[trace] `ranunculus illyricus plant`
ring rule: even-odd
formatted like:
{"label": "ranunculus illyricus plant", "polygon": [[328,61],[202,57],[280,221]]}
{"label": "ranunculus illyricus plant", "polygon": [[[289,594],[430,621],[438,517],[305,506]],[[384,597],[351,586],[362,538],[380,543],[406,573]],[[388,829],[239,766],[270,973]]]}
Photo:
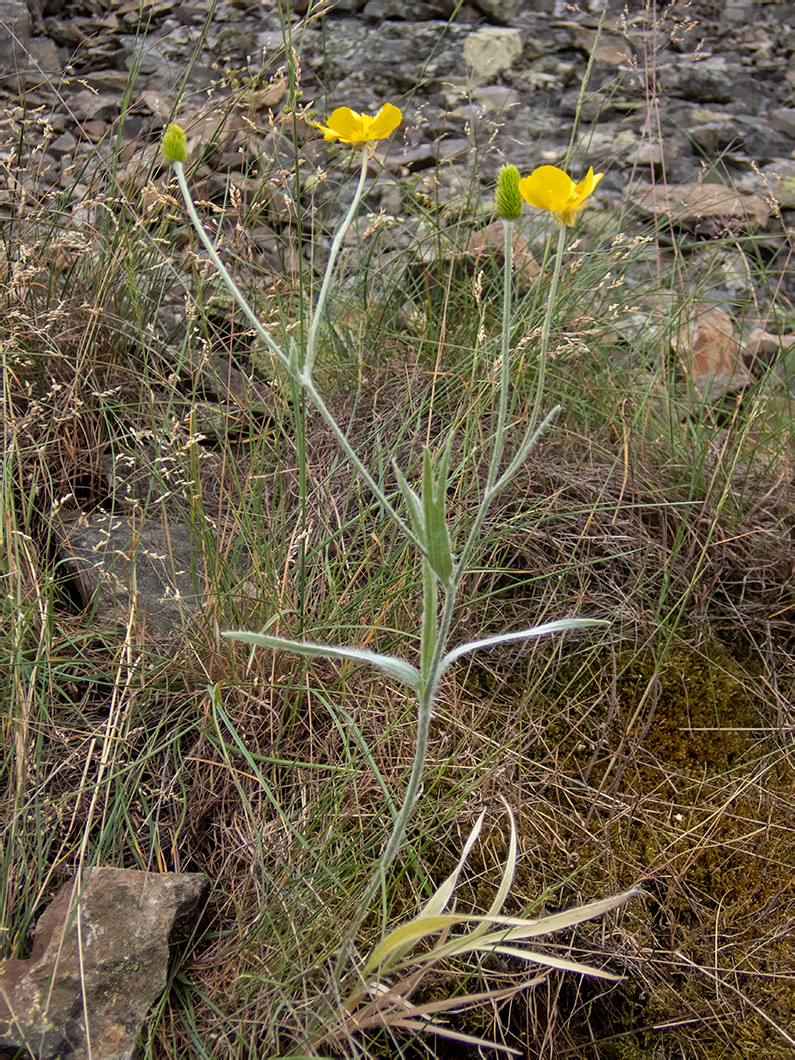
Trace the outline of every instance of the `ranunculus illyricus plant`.
{"label": "ranunculus illyricus plant", "polygon": [[338,141],[360,147],[368,143],[390,136],[398,127],[402,120],[402,114],[399,108],[391,104],[385,104],[375,116],[358,113],[345,106],[335,109],[327,120],[327,125],[315,123],[316,127],[323,132],[326,141]]}
{"label": "ranunculus illyricus plant", "polygon": [[[329,1037],[326,1015],[339,1009],[345,1034],[360,1029],[355,1013],[369,1010],[372,997],[380,997],[381,981],[421,939],[461,921],[453,914],[442,915],[481,823],[477,823],[455,871],[425,903],[421,916],[390,933],[362,964],[355,939],[403,846],[409,822],[422,793],[431,722],[444,674],[459,659],[481,649],[603,624],[602,619],[567,617],[470,641],[451,644],[461,606],[460,591],[482,542],[482,532],[495,500],[520,472],[529,455],[560,410],[556,407],[541,419],[547,356],[568,226],[599,180],[592,172],[577,186],[562,172],[546,165],[522,181],[514,165],[503,166],[498,182],[497,203],[505,234],[502,329],[496,424],[488,433],[492,455],[472,512],[460,519],[457,505],[448,506],[448,496],[455,491],[459,471],[450,466],[459,427],[454,423],[442,431],[436,452],[427,444],[422,455],[422,468],[413,485],[393,459],[392,471],[398,490],[386,488],[387,471],[380,459],[370,467],[324,400],[312,376],[332,278],[347,233],[363,199],[370,160],[370,143],[390,136],[403,121],[400,109],[386,103],[374,117],[338,107],[321,128],[327,141],[338,141],[361,149],[360,175],[351,203],[337,227],[328,252],[323,277],[304,343],[280,344],[256,312],[223,261],[198,212],[185,176],[187,145],[185,134],[176,124],[169,127],[162,140],[163,157],[171,164],[189,216],[206,254],[261,342],[288,374],[292,387],[317,411],[338,444],[348,466],[355,470],[393,526],[417,551],[423,606],[418,618],[419,646],[408,645],[415,661],[352,644],[322,643],[288,638],[263,631],[231,630],[225,636],[273,651],[288,652],[310,659],[323,658],[368,664],[403,685],[416,699],[417,709],[413,759],[400,806],[382,814],[392,828],[337,950],[329,994],[333,1009],[323,1000],[317,1024],[306,1027],[311,1046]],[[536,396],[520,437],[512,419],[510,338],[513,330],[511,233],[522,208],[522,198],[538,208],[549,210],[560,224],[553,276],[544,291],[547,303],[536,363]],[[485,945],[490,951],[515,953],[498,947],[507,939],[526,939],[538,934],[538,922],[498,916],[518,853],[513,820],[507,873],[489,915],[449,953],[476,952]],[[232,725],[225,717],[220,683],[210,689],[213,725]],[[584,908],[590,917],[618,906],[635,892],[631,891]],[[299,456],[299,469],[306,476],[306,455]],[[499,930],[485,933],[489,919]],[[447,955],[449,942],[435,952]],[[567,915],[567,927],[580,921]],[[530,952],[534,964],[545,959]],[[302,418],[302,432],[311,422]]]}
{"label": "ranunculus illyricus plant", "polygon": [[583,180],[577,184],[562,170],[554,166],[545,165],[538,168],[529,176],[519,181],[519,191],[526,202],[532,206],[550,212],[557,224],[570,226],[574,224],[578,212],[583,209],[586,201],[604,174],[594,174],[592,166]]}

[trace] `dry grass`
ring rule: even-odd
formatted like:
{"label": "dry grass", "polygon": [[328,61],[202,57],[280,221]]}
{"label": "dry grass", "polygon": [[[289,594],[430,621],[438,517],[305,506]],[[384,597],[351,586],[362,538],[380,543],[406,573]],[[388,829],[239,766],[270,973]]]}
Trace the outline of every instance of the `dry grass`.
{"label": "dry grass", "polygon": [[[324,430],[307,420],[305,486],[297,471],[300,419],[290,390],[249,356],[250,339],[221,304],[188,299],[184,344],[166,333],[164,308],[177,319],[186,294],[162,250],[177,216],[155,171],[145,204],[96,187],[97,219],[88,229],[36,188],[34,157],[31,186],[0,223],[6,250],[0,307],[4,388],[2,722],[7,754],[1,812],[4,954],[24,954],[37,913],[81,861],[208,874],[214,887],[206,922],[147,1030],[146,1056],[272,1056],[295,1047],[328,987],[335,952],[388,830],[391,800],[399,800],[413,748],[413,708],[390,683],[343,662],[303,663],[224,641],[221,629],[246,625],[288,635],[336,638],[411,656],[417,641],[419,592],[413,558],[348,474]],[[492,811],[463,883],[459,908],[488,909],[507,847],[497,797],[506,798],[517,814],[521,856],[510,912],[554,911],[641,883],[646,895],[610,920],[582,926],[548,950],[627,973],[617,986],[547,972],[535,989],[457,1018],[456,1027],[524,1048],[527,1055],[613,1059],[792,1055],[793,633],[791,453],[768,428],[763,405],[740,405],[727,416],[660,403],[656,386],[627,395],[605,349],[584,332],[554,366],[560,392],[603,369],[586,416],[576,410],[544,444],[491,518],[459,609],[457,640],[574,612],[613,619],[606,635],[578,634],[478,656],[447,679],[433,731],[424,797],[389,889],[389,910],[367,923],[361,950],[391,921],[411,914],[449,870],[483,804]],[[478,326],[490,313],[467,274],[411,318],[378,304],[357,330],[353,362],[328,374],[336,410],[374,461],[395,452],[406,469],[441,422],[458,424],[456,514],[465,520],[490,420],[486,353],[478,353]],[[52,514],[101,508],[188,526],[199,607],[176,637],[163,634],[140,601],[114,619],[91,613],[59,559]],[[447,992],[514,985],[519,968],[494,957],[468,977],[443,964],[423,991],[428,1004]],[[298,279],[285,266],[264,295],[267,316],[289,318],[304,305]],[[183,235],[172,242],[191,291],[209,284]],[[367,1044],[369,1055],[416,1054],[422,1047],[385,1033]],[[780,401],[771,372],[760,382]],[[349,327],[350,301],[337,315]],[[220,684],[220,707],[207,693]]]}

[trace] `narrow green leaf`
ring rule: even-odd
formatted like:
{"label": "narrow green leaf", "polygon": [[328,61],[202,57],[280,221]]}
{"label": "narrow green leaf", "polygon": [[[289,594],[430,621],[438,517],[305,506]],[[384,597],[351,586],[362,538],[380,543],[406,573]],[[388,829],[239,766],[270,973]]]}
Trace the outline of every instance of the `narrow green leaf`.
{"label": "narrow green leaf", "polygon": [[622,976],[586,964],[514,947],[495,946],[486,948],[484,952],[495,953],[520,959],[559,970],[582,974],[615,982],[622,982]]}
{"label": "narrow green leaf", "polygon": [[508,933],[501,936],[501,941],[505,942],[510,940],[531,938],[561,931],[612,911],[642,892],[637,888],[633,888],[616,895],[531,921],[523,921],[518,918],[496,918],[498,922],[515,925]]}
{"label": "narrow green leaf", "polygon": [[422,498],[427,538],[428,560],[437,575],[444,585],[449,586],[453,568],[452,547],[446,515],[446,494],[434,480],[432,462],[430,451],[426,448],[423,454]]}
{"label": "narrow green leaf", "polygon": [[430,679],[433,660],[435,656],[438,634],[438,578],[427,555],[422,557],[423,604],[421,634],[421,649],[420,656],[422,681],[427,683]]}
{"label": "narrow green leaf", "polygon": [[409,517],[416,535],[424,544],[425,540],[425,520],[422,502],[419,496],[408,483],[395,460],[392,460],[393,469],[399,489],[406,502]]}
{"label": "narrow green leaf", "polygon": [[487,810],[483,810],[472,828],[466,841],[461,855],[454,869],[437,889],[420,912],[419,917],[437,915],[443,911],[453,894],[464,865],[481,832]]}
{"label": "narrow green leaf", "polygon": [[513,986],[499,990],[489,990],[474,994],[443,998],[441,1000],[417,1004],[413,1003],[412,1014],[421,1017],[433,1016],[437,1014],[463,1010],[480,1005],[483,1001],[496,1000],[512,997],[531,986],[539,985],[544,979],[539,977],[525,980]]}
{"label": "narrow green leaf", "polygon": [[[618,895],[535,920],[498,916],[443,914],[417,919],[395,929],[374,951],[366,966],[370,968],[384,960],[390,950],[396,950],[408,943],[414,944],[422,938],[458,924],[477,923],[500,929],[487,934],[471,933],[453,938],[424,954],[413,954],[404,963],[415,966],[471,952],[491,952],[509,942],[535,938],[566,929],[611,911],[642,892],[634,888]],[[391,961],[391,970],[401,966],[400,961]]]}
{"label": "narrow green leaf", "polygon": [[412,945],[428,935],[434,934],[448,927],[454,926],[468,918],[452,914],[438,914],[440,915],[422,916],[397,927],[385,937],[373,951],[363,969],[363,974],[383,963],[393,952],[400,949],[408,944]]}
{"label": "narrow green leaf", "polygon": [[[635,888],[617,895],[535,920],[524,920],[520,918],[463,916],[459,918],[461,922],[490,921],[490,927],[505,926],[509,930],[500,930],[478,937],[473,944],[473,934],[455,938],[431,951],[433,960],[481,949],[485,951],[512,941],[520,941],[539,937],[569,928],[613,910],[641,892]],[[431,955],[419,955],[412,958],[415,963],[426,961]]]}
{"label": "narrow green leaf", "polygon": [[276,636],[246,631],[225,631],[223,636],[257,646],[269,648],[273,650],[293,652],[299,655],[311,658],[320,657],[344,659],[367,663],[396,678],[416,691],[420,689],[421,679],[419,671],[406,661],[393,656],[350,647],[339,647],[292,640]]}
{"label": "narrow green leaf", "polygon": [[428,1033],[466,1045],[471,1045],[505,1053],[515,1057],[524,1055],[522,1051],[509,1046],[473,1036],[465,1034],[444,1025],[431,1022],[422,1022],[411,1019],[389,1020],[390,1027],[410,1031],[415,1034]]}
{"label": "narrow green leaf", "polygon": [[[510,834],[508,854],[500,885],[493,901],[487,913],[488,916],[499,915],[506,900],[513,882],[518,855],[518,839],[515,819],[511,808],[506,799],[500,796],[509,816]],[[474,935],[479,934],[481,929],[475,929]]]}
{"label": "narrow green leaf", "polygon": [[451,664],[463,656],[477,649],[494,646],[498,644],[561,632],[572,629],[592,627],[609,624],[608,620],[579,618],[567,618],[546,623],[528,629],[499,634],[479,640],[468,642],[453,649],[444,656],[440,664],[440,671],[444,671]]}
{"label": "narrow green leaf", "polygon": [[[491,925],[489,918],[499,915],[513,883],[518,852],[518,839],[514,816],[508,802],[501,797],[503,803],[509,816],[510,834],[508,855],[497,893],[483,921],[466,936],[471,941],[485,934]],[[476,824],[477,833],[474,828],[465,847],[463,855],[451,876],[442,885],[439,891],[452,881],[451,894],[467,856],[480,832],[485,814],[484,810]],[[435,894],[422,912],[430,914],[440,912],[445,907],[429,908],[437,895]],[[449,894],[445,899],[445,905],[449,898]]]}

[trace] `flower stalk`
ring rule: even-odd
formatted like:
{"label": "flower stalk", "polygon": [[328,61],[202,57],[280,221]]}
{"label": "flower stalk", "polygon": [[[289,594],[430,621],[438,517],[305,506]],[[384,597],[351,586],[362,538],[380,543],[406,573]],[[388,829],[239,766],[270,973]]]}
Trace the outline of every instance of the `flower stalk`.
{"label": "flower stalk", "polygon": [[552,322],[554,318],[562,266],[568,233],[565,224],[558,227],[558,236],[553,268],[540,340],[537,368],[537,377],[535,398],[531,406],[530,417],[526,435],[531,436],[535,430],[538,421],[545,384]]}
{"label": "flower stalk", "polygon": [[363,196],[370,150],[366,143],[361,150],[361,169],[355,193],[350,206],[338,227],[333,238],[326,267],[316,305],[313,314],[308,336],[303,369],[305,374],[311,378],[316,358],[319,329],[324,315],[332,274],[345,236],[358,210]]}
{"label": "flower stalk", "polygon": [[[224,264],[206,230],[195,206],[187,181],[184,168],[187,152],[173,153],[180,140],[172,134],[168,142],[169,150],[162,153],[171,162],[190,220],[209,257],[229,292],[257,334],[295,383],[299,386],[314,405],[345,454],[376,498],[401,531],[422,553],[423,547],[397,511],[382,488],[361,460],[314,385],[312,375],[322,314],[316,310],[313,316],[306,348],[301,363],[297,363],[264,326]],[[332,274],[345,234],[351,223],[361,200],[366,172],[366,158],[363,156],[363,166],[355,199],[340,225],[335,236],[321,286],[322,308],[325,306]],[[171,126],[166,135],[177,129],[181,132],[178,126]]]}

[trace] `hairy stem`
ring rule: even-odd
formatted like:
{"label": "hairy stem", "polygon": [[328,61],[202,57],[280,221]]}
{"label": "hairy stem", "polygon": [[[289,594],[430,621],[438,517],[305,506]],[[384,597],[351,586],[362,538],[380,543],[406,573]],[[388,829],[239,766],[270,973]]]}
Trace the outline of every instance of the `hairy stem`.
{"label": "hairy stem", "polygon": [[333,271],[344,237],[358,210],[363,194],[369,155],[369,148],[366,144],[362,150],[361,170],[356,190],[349,208],[338,227],[333,239],[317,302],[314,311],[307,341],[305,354],[304,371],[311,376],[317,352],[318,333],[323,317]]}

